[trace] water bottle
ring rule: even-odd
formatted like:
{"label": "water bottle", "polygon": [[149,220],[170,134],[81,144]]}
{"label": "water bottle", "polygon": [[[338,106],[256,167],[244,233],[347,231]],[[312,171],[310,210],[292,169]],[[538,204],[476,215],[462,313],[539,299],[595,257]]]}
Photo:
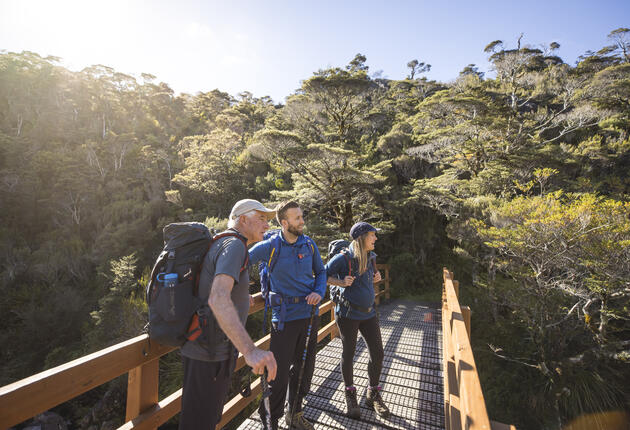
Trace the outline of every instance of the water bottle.
{"label": "water bottle", "polygon": [[175,273],[159,273],[157,276],[157,280],[161,288],[172,288],[176,286],[178,279],[178,275]]}
{"label": "water bottle", "polygon": [[178,279],[178,275],[175,273],[167,273],[164,278],[165,286],[167,288],[173,288],[177,285]]}

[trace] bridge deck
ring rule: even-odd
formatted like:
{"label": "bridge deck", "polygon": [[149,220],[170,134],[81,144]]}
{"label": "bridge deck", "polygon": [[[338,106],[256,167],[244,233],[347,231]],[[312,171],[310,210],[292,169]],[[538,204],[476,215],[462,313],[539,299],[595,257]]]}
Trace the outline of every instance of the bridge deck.
{"label": "bridge deck", "polygon": [[[433,430],[444,429],[442,361],[442,347],[440,311],[412,302],[396,301],[380,307],[380,319],[385,354],[382,375],[383,397],[393,415],[385,420],[377,416],[374,411],[365,406],[366,388],[368,384],[367,365],[369,356],[365,342],[359,337],[355,358],[354,375],[361,412],[361,420],[354,420],[346,417],[342,377],[339,363],[342,349],[341,340],[337,337],[318,352],[310,393],[306,398],[304,409],[305,415],[314,425],[316,429],[412,429]],[[262,425],[256,411],[239,428],[239,430],[260,429]],[[283,419],[279,428],[287,428]]]}

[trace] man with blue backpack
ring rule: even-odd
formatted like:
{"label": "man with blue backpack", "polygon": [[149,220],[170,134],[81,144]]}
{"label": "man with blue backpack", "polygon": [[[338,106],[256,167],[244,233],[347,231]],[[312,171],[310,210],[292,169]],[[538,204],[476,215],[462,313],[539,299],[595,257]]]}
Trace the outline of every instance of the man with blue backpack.
{"label": "man with blue backpack", "polygon": [[[317,247],[312,239],[303,234],[304,222],[302,210],[296,202],[291,201],[279,204],[276,208],[276,218],[282,229],[254,246],[249,251],[250,265],[261,261],[261,288],[266,304],[272,311],[272,324],[270,350],[274,355],[277,365],[276,378],[270,382],[271,394],[269,398],[269,406],[271,413],[271,428],[277,430],[279,418],[283,415],[287,389],[289,385],[288,408],[285,419],[290,429],[314,429],[313,425],[305,419],[302,409],[302,400],[309,391],[314,368],[319,322],[318,305],[326,291],[326,271]],[[259,410],[263,425],[267,428],[266,411],[262,401]]]}

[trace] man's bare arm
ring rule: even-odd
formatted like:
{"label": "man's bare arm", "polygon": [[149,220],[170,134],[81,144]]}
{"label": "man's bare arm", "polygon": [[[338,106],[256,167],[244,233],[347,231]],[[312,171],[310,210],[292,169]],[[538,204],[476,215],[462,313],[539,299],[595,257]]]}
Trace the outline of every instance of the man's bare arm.
{"label": "man's bare arm", "polygon": [[245,329],[239,318],[231,298],[231,293],[234,283],[234,279],[228,275],[224,274],[219,274],[214,278],[208,303],[214,314],[220,327],[235,346],[243,354],[247,364],[253,368],[254,373],[259,374],[263,373],[264,368],[267,367],[268,371],[269,380],[274,380],[276,372],[276,363],[272,353],[255,347],[254,343]]}
{"label": "man's bare arm", "polygon": [[219,274],[214,278],[208,303],[214,314],[221,328],[237,349],[245,355],[256,347],[240,321],[237,311],[231,299],[231,292],[234,284],[234,280],[231,276],[224,274]]}

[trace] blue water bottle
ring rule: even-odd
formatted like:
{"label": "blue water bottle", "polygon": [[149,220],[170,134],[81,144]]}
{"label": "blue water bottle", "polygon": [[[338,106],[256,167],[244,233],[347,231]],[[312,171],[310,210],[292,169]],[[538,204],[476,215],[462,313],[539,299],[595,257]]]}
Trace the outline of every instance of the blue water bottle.
{"label": "blue water bottle", "polygon": [[176,286],[178,279],[178,275],[175,273],[159,273],[157,276],[157,280],[159,283],[160,287],[167,288],[172,288]]}

